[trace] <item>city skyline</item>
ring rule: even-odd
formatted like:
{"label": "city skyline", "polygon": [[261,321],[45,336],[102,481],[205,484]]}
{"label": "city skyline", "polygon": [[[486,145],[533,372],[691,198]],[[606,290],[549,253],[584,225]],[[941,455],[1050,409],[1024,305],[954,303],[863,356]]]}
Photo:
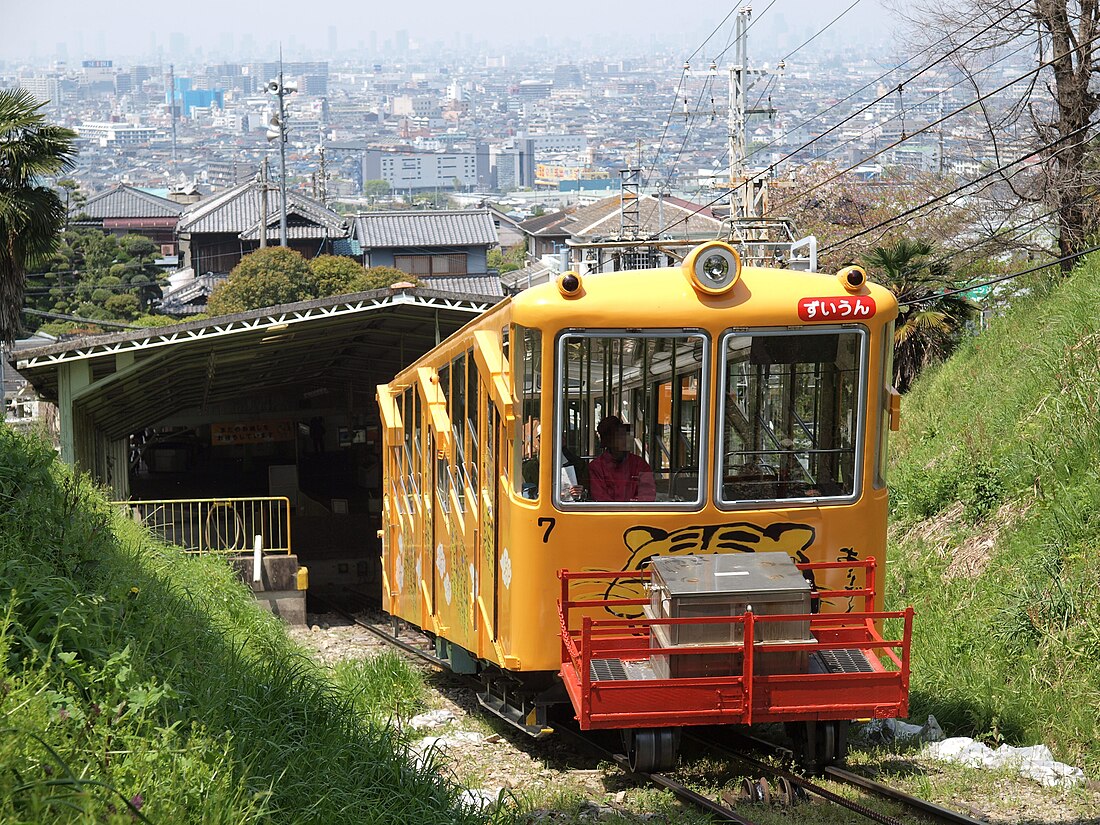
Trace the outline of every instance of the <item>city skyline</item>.
{"label": "city skyline", "polygon": [[[695,49],[717,28],[699,57],[705,60],[723,51],[730,39],[737,6],[724,7],[693,0],[678,4],[674,30],[667,25],[668,5],[648,0],[608,7],[563,0],[541,28],[519,13],[515,4],[494,0],[478,3],[475,8],[433,0],[386,8],[384,17],[375,15],[371,7],[340,0],[326,5],[326,16],[284,22],[302,7],[277,0],[260,7],[195,0],[188,5],[189,17],[180,16],[178,6],[140,4],[127,0],[106,7],[68,0],[45,4],[4,2],[5,26],[0,29],[0,62],[58,60],[163,58],[244,59],[275,56],[280,45],[287,59],[358,53],[428,55],[440,46],[458,51],[476,48],[507,52],[524,43],[553,52],[555,46],[588,46],[584,53],[562,51],[562,62],[617,55],[625,51]],[[823,28],[851,5],[850,0],[782,0],[755,10],[755,54],[766,53],[764,39],[800,40]],[[863,0],[823,36],[822,44],[888,39],[896,22],[877,0]]]}

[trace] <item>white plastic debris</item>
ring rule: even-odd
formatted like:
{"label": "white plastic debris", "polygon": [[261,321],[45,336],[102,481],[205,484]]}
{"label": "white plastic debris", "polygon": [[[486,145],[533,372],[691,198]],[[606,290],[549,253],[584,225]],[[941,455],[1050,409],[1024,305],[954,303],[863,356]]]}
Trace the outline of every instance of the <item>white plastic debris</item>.
{"label": "white plastic debris", "polygon": [[486,789],[469,789],[462,792],[459,799],[460,806],[476,811],[486,811],[498,805],[500,801],[502,788],[495,791]]}
{"label": "white plastic debris", "polygon": [[444,737],[449,745],[480,744],[486,739],[483,735],[479,733],[471,731],[459,731]]}
{"label": "white plastic debris", "polygon": [[1072,787],[1085,781],[1083,770],[1054,760],[1052,752],[1044,745],[1025,747],[1014,747],[1004,744],[995,750],[968,737],[955,737],[927,745],[922,753],[931,758],[962,764],[972,767],[999,768],[1005,767],[1014,768],[1022,775],[1032,779],[1047,787]]}
{"label": "white plastic debris", "polygon": [[446,709],[438,709],[415,716],[410,719],[408,724],[412,729],[417,730],[439,727],[446,725],[456,720],[454,713]]}
{"label": "white plastic debris", "polygon": [[862,733],[868,740],[886,743],[909,741],[915,739],[926,742],[937,742],[944,739],[945,735],[934,715],[929,715],[926,723],[921,726],[904,722],[893,718],[875,720],[862,727]]}

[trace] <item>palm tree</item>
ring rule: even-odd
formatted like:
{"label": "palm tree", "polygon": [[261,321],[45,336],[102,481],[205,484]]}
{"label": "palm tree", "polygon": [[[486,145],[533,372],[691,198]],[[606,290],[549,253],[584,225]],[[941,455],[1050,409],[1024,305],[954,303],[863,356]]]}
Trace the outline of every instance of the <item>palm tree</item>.
{"label": "palm tree", "polygon": [[41,260],[53,250],[66,221],[65,205],[54,191],[40,184],[40,179],[71,168],[76,151],[73,142],[76,136],[73,131],[47,123],[39,110],[43,107],[26,89],[0,90],[0,340],[11,344],[19,331],[27,267]]}
{"label": "palm tree", "polygon": [[976,315],[977,308],[961,294],[943,294],[954,289],[950,270],[943,261],[928,260],[934,248],[926,242],[903,239],[885,247],[876,247],[863,256],[865,264],[873,270],[875,280],[893,291],[901,305],[894,333],[894,383],[899,392],[907,391],[917,376],[925,367],[944,360],[957,348],[964,325]]}

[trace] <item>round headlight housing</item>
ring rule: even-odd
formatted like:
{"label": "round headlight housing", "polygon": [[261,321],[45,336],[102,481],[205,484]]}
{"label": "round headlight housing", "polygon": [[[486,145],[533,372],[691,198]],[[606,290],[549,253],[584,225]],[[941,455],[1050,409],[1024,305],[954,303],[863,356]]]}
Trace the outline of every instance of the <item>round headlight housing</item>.
{"label": "round headlight housing", "polygon": [[741,269],[741,261],[738,252],[730,245],[717,241],[701,245],[691,252],[685,260],[683,266],[686,274],[695,289],[706,294],[715,295],[726,293],[737,282]]}
{"label": "round headlight housing", "polygon": [[580,275],[573,271],[567,271],[559,276],[556,282],[560,294],[566,298],[574,298],[582,295],[583,285],[583,281]]}

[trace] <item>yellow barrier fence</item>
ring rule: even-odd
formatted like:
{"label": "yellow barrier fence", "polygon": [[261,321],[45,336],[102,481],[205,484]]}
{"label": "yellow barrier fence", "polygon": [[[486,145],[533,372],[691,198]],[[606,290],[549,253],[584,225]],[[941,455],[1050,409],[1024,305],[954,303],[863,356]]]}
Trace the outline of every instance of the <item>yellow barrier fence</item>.
{"label": "yellow barrier fence", "polygon": [[167,543],[174,544],[188,552],[225,554],[252,552],[257,535],[261,537],[264,553],[291,553],[290,503],[287,497],[256,497],[246,498],[120,501],[114,503],[136,521],[147,527]]}

